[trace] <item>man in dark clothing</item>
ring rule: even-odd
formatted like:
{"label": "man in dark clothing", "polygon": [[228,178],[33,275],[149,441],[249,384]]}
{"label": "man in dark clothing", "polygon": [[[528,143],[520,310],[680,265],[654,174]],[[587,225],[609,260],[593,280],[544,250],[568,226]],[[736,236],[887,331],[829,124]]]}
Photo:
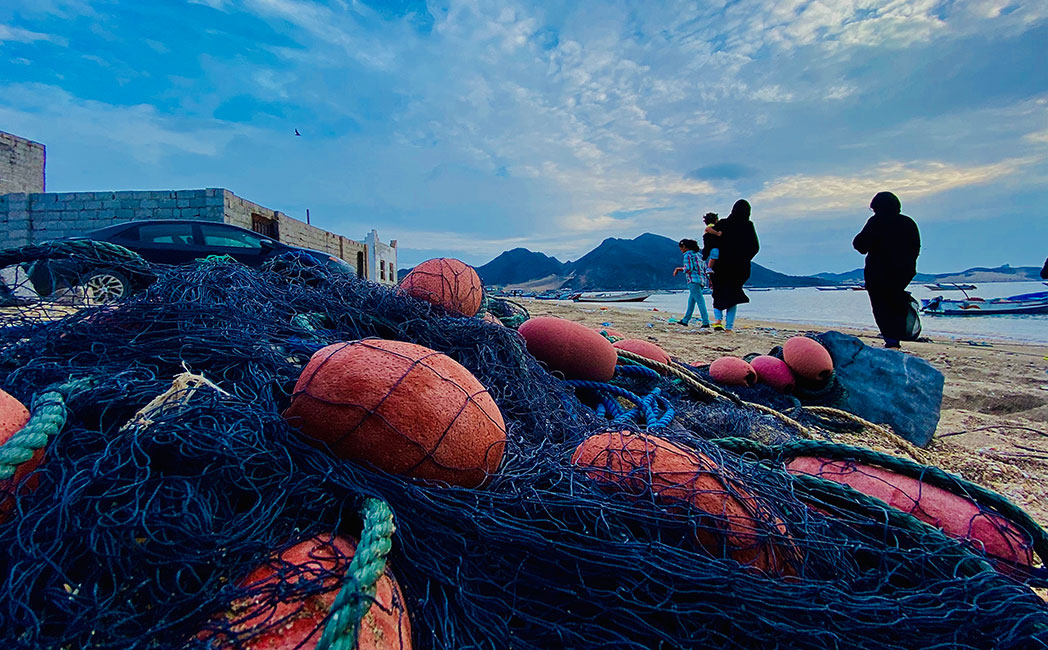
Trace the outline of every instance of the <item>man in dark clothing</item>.
{"label": "man in dark clothing", "polygon": [[901,213],[901,203],[895,195],[889,192],[879,192],[871,202],[870,207],[874,212],[862,230],[854,239],[853,246],[859,252],[866,255],[864,276],[866,289],[870,299],[874,317],[888,348],[899,348],[901,340],[907,338],[906,321],[909,308],[909,299],[906,288],[916,275],[916,263],[920,250],[920,238],[917,225],[911,218]]}

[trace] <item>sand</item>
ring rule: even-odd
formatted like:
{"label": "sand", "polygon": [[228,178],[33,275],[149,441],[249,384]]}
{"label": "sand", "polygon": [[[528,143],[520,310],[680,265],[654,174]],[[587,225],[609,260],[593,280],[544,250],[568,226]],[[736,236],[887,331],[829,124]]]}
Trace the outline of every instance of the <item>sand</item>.
{"label": "sand", "polygon": [[[944,339],[926,343],[904,343],[904,350],[928,361],[945,374],[945,383],[941,418],[934,438],[917,460],[933,464],[1005,495],[1045,526],[1048,521],[1048,346],[984,340],[980,345]],[[524,300],[532,316],[552,315],[594,326],[606,325],[628,336],[652,341],[680,360],[694,364],[707,364],[720,356],[765,353],[797,334],[835,329],[858,336],[869,345],[882,346],[874,331],[766,322],[746,319],[743,305],[733,333],[698,329],[696,321],[686,328],[667,320],[682,317],[680,313],[554,301]],[[846,441],[906,456],[906,451],[879,438],[850,439]]]}

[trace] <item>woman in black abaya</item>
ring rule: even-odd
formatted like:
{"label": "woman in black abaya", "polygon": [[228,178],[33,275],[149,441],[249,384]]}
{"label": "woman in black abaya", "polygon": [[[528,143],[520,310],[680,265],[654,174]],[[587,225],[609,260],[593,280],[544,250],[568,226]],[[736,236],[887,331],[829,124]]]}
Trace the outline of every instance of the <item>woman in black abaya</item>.
{"label": "woman in black abaya", "polygon": [[749,278],[751,261],[759,250],[759,243],[753,224],[750,220],[751,208],[747,201],[740,199],[734,205],[728,217],[707,228],[706,232],[718,236],[719,257],[716,263],[712,277],[712,286],[714,309],[716,322],[713,328],[720,329],[717,325],[723,321],[723,329],[730,332],[733,328],[738,304],[750,302],[742,287]]}

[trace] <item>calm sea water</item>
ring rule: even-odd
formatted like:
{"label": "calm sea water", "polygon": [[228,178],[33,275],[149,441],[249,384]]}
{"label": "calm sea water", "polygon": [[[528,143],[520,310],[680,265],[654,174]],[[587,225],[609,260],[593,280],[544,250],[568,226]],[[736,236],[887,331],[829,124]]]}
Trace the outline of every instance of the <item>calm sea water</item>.
{"label": "calm sea water", "polygon": [[[751,302],[739,307],[739,317],[744,318],[834,326],[876,329],[867,294],[862,291],[818,291],[814,287],[765,291],[746,290]],[[1026,315],[958,316],[933,316],[922,313],[923,336],[963,339],[998,339],[1048,343],[1048,314]],[[687,306],[687,293],[682,293],[657,294],[640,303],[614,303],[614,307],[644,310],[657,309],[679,318]],[[993,298],[1048,290],[1041,282],[977,283],[977,289],[967,292],[972,297]],[[941,295],[950,298],[963,298],[964,294],[957,291],[932,291],[919,284],[913,284],[908,289],[918,300]],[[712,296],[706,296],[707,305],[712,311]]]}

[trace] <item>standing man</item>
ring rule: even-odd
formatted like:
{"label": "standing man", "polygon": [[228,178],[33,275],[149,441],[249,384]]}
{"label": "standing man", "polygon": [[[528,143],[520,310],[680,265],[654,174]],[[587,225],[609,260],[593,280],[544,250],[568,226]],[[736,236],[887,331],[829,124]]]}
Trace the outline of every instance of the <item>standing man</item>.
{"label": "standing man", "polygon": [[864,278],[875,320],[885,341],[885,348],[899,348],[901,339],[907,338],[906,321],[909,308],[909,297],[905,289],[916,275],[916,263],[920,250],[920,239],[918,227],[910,217],[901,214],[901,202],[892,192],[879,192],[872,200],[870,206],[874,213],[860,233],[854,238],[853,245],[858,252],[866,255]]}

